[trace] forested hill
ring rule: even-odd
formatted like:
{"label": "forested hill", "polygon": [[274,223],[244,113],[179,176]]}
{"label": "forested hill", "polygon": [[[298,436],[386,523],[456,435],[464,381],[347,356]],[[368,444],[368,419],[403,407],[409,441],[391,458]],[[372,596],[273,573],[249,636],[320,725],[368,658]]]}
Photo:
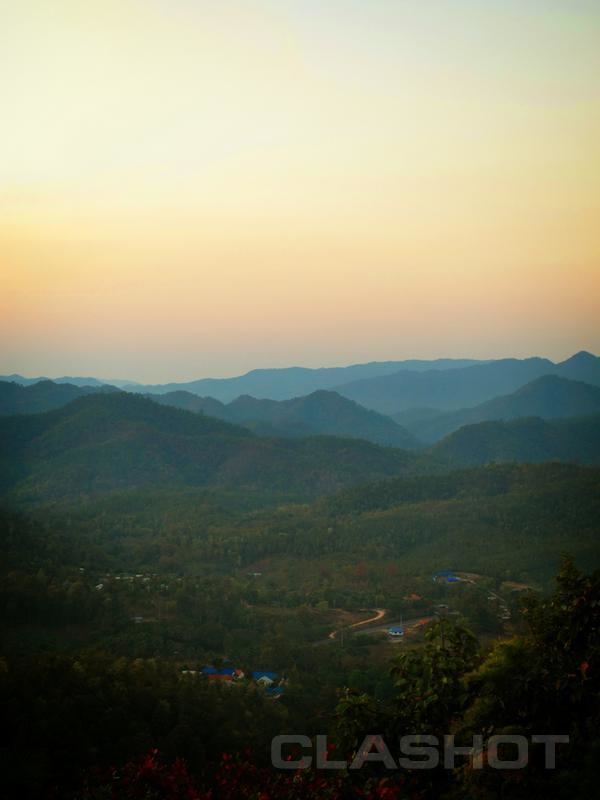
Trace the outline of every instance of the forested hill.
{"label": "forested hill", "polygon": [[475,501],[485,502],[485,498],[516,493],[535,495],[543,492],[574,496],[596,496],[600,487],[600,469],[564,463],[551,462],[546,464],[492,464],[476,468],[458,469],[448,473],[433,475],[399,477],[344,490],[331,497],[319,501],[318,507],[326,513],[336,515],[349,515],[386,510],[400,506],[431,502],[444,502],[468,497]]}
{"label": "forested hill", "polygon": [[433,447],[429,452],[435,457],[455,466],[473,466],[496,462],[522,462],[537,463],[547,461],[568,461],[586,464],[600,464],[600,414],[588,417],[579,417],[562,420],[547,421],[537,418],[485,422],[460,428]]}
{"label": "forested hill", "polygon": [[336,491],[345,486],[411,471],[418,467],[418,458],[404,451],[382,447],[364,441],[324,437],[297,439],[272,439],[255,437],[247,429],[213,418],[159,405],[145,398],[124,393],[86,396],[56,411],[37,415],[9,417],[0,420],[0,488],[14,498],[39,502],[56,498],[77,497],[125,488],[152,486],[220,486],[307,498]]}
{"label": "forested hill", "polygon": [[[309,395],[285,401],[259,400],[247,395],[241,396],[227,405],[211,397],[201,397],[186,391],[176,391],[163,394],[148,394],[147,397],[160,404],[203,414],[246,427],[263,436],[276,436],[293,437],[325,435],[363,439],[379,444],[410,449],[418,448],[420,444],[417,439],[400,425],[388,417],[366,409],[334,392],[316,391]],[[107,393],[121,391],[115,387],[107,385],[81,386],[44,380],[26,385],[21,385],[15,382],[0,381],[0,415],[27,414],[41,413],[57,409],[81,397],[100,392]]]}
{"label": "forested hill", "polygon": [[66,383],[57,383],[50,380],[44,380],[23,386],[15,382],[0,381],[0,415],[27,414],[46,412],[63,406],[81,397],[100,392],[113,392],[118,391],[115,387],[107,385],[89,386],[78,386]]}
{"label": "forested hill", "polygon": [[600,387],[580,381],[570,380],[552,375],[545,375],[525,385],[513,393],[495,398],[477,406],[452,412],[435,412],[431,409],[422,411],[413,410],[411,420],[411,412],[402,412],[397,415],[397,421],[408,428],[414,435],[426,442],[434,442],[466,425],[495,420],[508,420],[527,417],[539,417],[543,419],[555,419],[591,415],[600,413]]}
{"label": "forested hill", "polygon": [[118,392],[88,395],[52,412],[0,418],[0,492],[16,500],[40,502],[61,498],[74,498],[112,491],[116,489],[167,486],[215,487],[248,490],[270,497],[309,499],[351,486],[393,476],[442,472],[453,468],[499,461],[537,462],[555,460],[595,463],[600,461],[600,417],[580,418],[550,422],[533,419],[504,423],[484,423],[459,430],[424,454],[375,445],[365,441],[324,436],[300,438],[274,438],[254,436],[248,429],[215,418],[162,405],[137,395]]}
{"label": "forested hill", "polygon": [[[18,524],[19,533],[11,536],[8,515],[1,556],[8,557],[12,566],[27,565],[35,571],[47,561],[99,569],[157,572],[167,569],[183,574],[198,574],[211,569],[245,572],[251,565],[263,560],[273,578],[278,574],[285,592],[291,573],[298,573],[296,585],[308,585],[323,566],[339,576],[365,560],[380,577],[392,562],[399,575],[429,575],[437,569],[448,568],[527,580],[546,580],[554,573],[561,554],[568,551],[591,568],[600,565],[597,543],[600,514],[600,469],[566,464],[520,465],[505,464],[433,476],[394,478],[348,489],[312,504],[239,509],[223,491],[149,488],[97,495],[84,504],[68,501],[31,510],[38,534]],[[327,575],[318,579],[320,599],[344,604],[347,593],[361,592],[360,586],[331,588]],[[376,603],[374,596],[364,596],[361,604]],[[272,559],[280,559],[280,570]]]}
{"label": "forested hill", "polygon": [[157,402],[208,414],[248,427],[260,435],[275,436],[300,436],[329,435],[363,439],[381,444],[410,449],[418,448],[419,441],[400,425],[388,417],[367,409],[333,391],[320,390],[306,396],[281,401],[257,399],[248,395],[241,396],[227,405],[213,398],[202,398],[188,392],[181,391],[159,395],[148,395]]}

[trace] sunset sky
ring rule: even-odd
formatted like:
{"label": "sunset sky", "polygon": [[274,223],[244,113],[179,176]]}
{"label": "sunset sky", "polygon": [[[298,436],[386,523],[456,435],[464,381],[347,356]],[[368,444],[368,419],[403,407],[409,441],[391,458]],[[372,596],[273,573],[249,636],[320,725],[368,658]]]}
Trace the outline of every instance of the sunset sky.
{"label": "sunset sky", "polygon": [[542,355],[558,359],[580,349],[600,350],[600,1],[585,0],[0,0],[0,372],[30,375],[87,374],[154,382],[236,374],[255,367],[298,365],[317,366],[408,357]]}

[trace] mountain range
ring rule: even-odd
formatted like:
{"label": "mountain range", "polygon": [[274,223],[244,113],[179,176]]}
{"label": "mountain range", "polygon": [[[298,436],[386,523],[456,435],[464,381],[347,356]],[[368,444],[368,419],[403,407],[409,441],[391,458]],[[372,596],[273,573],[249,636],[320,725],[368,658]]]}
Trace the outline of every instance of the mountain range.
{"label": "mountain range", "polygon": [[[415,437],[390,418],[363,408],[352,401],[333,392],[318,391],[306,396],[287,401],[258,400],[249,396],[240,397],[227,405],[211,397],[204,398],[189,392],[179,391],[170,393],[145,396],[157,403],[199,413],[245,426],[263,436],[298,437],[320,435],[328,435],[362,439],[379,444],[411,449],[421,446]],[[78,386],[43,381],[25,386],[16,383],[0,382],[0,415],[40,413],[61,407],[80,397],[101,392],[106,393],[122,391],[113,386]]]}
{"label": "mountain range", "polygon": [[538,417],[544,419],[554,419],[589,415],[600,413],[600,387],[551,375],[547,375],[536,379],[522,387],[512,394],[500,396],[474,407],[451,412],[441,412],[431,409],[413,409],[393,415],[397,422],[405,427],[420,440],[427,443],[435,442],[463,426],[491,420],[509,420],[524,417]]}
{"label": "mountain range", "polygon": [[[282,401],[259,399],[244,395],[227,404],[210,397],[202,397],[186,391],[147,395],[154,402],[202,414],[246,428],[263,437],[301,438],[320,435],[359,439],[403,449],[425,448],[463,427],[485,422],[535,417],[548,420],[586,416],[600,413],[600,387],[552,375],[543,375],[509,394],[502,395],[475,406],[454,411],[441,411],[435,408],[410,408],[395,414],[393,418],[366,408],[336,392],[319,390],[306,396]],[[92,386],[79,386],[42,381],[27,386],[0,381],[0,415],[41,413],[59,408],[74,400],[92,394],[121,392],[116,387],[104,385]]]}
{"label": "mountain range", "polygon": [[557,364],[543,358],[507,359],[449,370],[430,370],[423,372],[407,370],[383,376],[360,380],[337,387],[336,391],[366,407],[390,415],[412,408],[430,408],[448,411],[475,406],[499,396],[511,393],[528,383],[545,375],[554,375],[572,380],[578,380],[600,387],[600,358],[586,352],[581,352],[564,361]]}
{"label": "mountain range", "polygon": [[13,382],[0,381],[0,416],[18,414],[30,414],[44,412],[59,408],[80,397],[100,392],[111,392],[118,391],[115,387],[102,385],[83,385],[79,386],[67,383],[59,383],[48,380],[44,380],[24,385]]}
{"label": "mountain range", "polygon": [[207,395],[228,403],[242,395],[250,395],[259,399],[285,400],[304,395],[320,390],[328,390],[352,381],[363,380],[407,370],[418,372],[427,371],[432,369],[451,370],[481,363],[473,359],[446,359],[424,360],[411,359],[402,361],[373,362],[340,367],[314,369],[301,367],[294,367],[274,369],[255,369],[241,376],[229,378],[206,378],[183,383],[124,386],[127,390],[145,393],[160,394],[173,391],[184,390],[200,395]]}
{"label": "mountain range", "polygon": [[184,486],[230,488],[306,498],[329,493],[345,486],[413,471],[419,458],[403,450],[379,446],[360,440],[329,437],[311,437],[299,439],[272,439],[255,436],[247,429],[215,418],[160,405],[146,398],[122,392],[90,394],[48,413],[0,418],[0,490],[26,501],[54,500],[92,495],[126,488]]}
{"label": "mountain range", "polygon": [[363,439],[380,444],[409,449],[419,448],[419,441],[391,418],[365,408],[333,391],[318,390],[306,396],[282,401],[259,399],[246,395],[240,397],[226,405],[213,398],[203,398],[188,392],[181,391],[159,395],[147,395],[153,400],[163,404],[203,413],[245,426],[262,436],[300,437],[318,435],[328,435]]}
{"label": "mountain range", "polygon": [[106,385],[110,385],[121,388],[125,386],[136,386],[137,384],[131,380],[117,379],[102,379],[94,377],[66,376],[51,378],[44,376],[28,378],[16,373],[9,375],[0,375],[0,382],[9,382],[18,384],[24,386],[30,386],[42,382],[50,381],[59,384],[69,384],[80,387],[98,387]]}
{"label": "mountain range", "polygon": [[[482,363],[475,359],[442,359],[431,360],[412,359],[400,361],[373,362],[333,368],[314,368],[294,367],[271,369],[254,369],[243,375],[230,378],[206,378],[184,382],[145,385],[125,380],[104,380],[96,378],[76,377],[72,378],[64,377],[53,379],[58,383],[69,383],[80,386],[109,384],[144,394],[162,394],[181,390],[204,396],[208,395],[224,402],[229,402],[244,394],[260,398],[280,400],[290,399],[322,389],[326,390],[347,382],[393,373],[406,369],[419,372],[431,369],[452,369]],[[28,385],[48,378],[26,378],[17,374],[0,377],[0,381],[8,381]]]}
{"label": "mountain range", "polygon": [[[542,358],[517,359],[513,358],[485,361],[462,359],[415,360],[376,362],[339,367],[313,369],[297,367],[253,370],[243,375],[230,378],[206,378],[187,382],[147,385],[124,380],[105,381],[95,378],[76,377],[55,379],[57,383],[99,387],[107,383],[129,391],[144,394],[164,394],[183,391],[229,403],[241,396],[247,395],[257,399],[286,400],[308,395],[320,390],[332,390],[368,408],[391,416],[407,410],[428,408],[447,411],[473,407],[501,395],[508,394],[543,375],[552,375],[600,386],[600,358],[583,351],[559,363]],[[10,381],[24,385],[40,381],[12,375],[0,377],[0,381]]]}
{"label": "mountain range", "polygon": [[412,452],[355,439],[322,436],[298,438],[273,438],[257,436],[248,429],[214,417],[170,407],[136,395],[115,391],[88,394],[56,410],[37,414],[0,417],[0,494],[12,501],[32,503],[78,499],[125,489],[183,487],[222,488],[296,499],[309,499],[347,487],[395,476],[429,474],[459,467],[499,461],[524,461],[564,460],[589,464],[600,464],[600,415],[548,422],[534,418],[507,422],[486,422],[461,428],[426,452]]}

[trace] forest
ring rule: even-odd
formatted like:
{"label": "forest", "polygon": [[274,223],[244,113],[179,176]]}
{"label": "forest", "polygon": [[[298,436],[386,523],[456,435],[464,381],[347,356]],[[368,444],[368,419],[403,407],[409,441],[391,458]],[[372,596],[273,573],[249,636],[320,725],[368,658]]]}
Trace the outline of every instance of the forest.
{"label": "forest", "polygon": [[[461,617],[438,616],[425,627],[421,641],[384,655],[375,644],[356,636],[345,646],[307,647],[295,640],[297,625],[255,656],[285,665],[284,692],[276,701],[250,681],[242,680],[239,685],[213,684],[198,670],[181,669],[177,657],[118,655],[109,634],[116,617],[107,618],[107,609],[80,605],[69,590],[47,611],[46,628],[84,617],[100,627],[107,638],[104,645],[59,652],[41,643],[34,654],[13,646],[0,662],[0,700],[3,709],[2,752],[4,796],[91,798],[257,798],[313,797],[400,798],[456,797],[507,798],[592,796],[599,743],[600,690],[597,663],[599,653],[600,573],[584,575],[568,558],[563,560],[552,592],[544,597],[531,592],[521,597],[509,636],[476,636]],[[328,733],[327,759],[354,758],[366,735],[376,733],[395,743],[405,734],[435,737],[437,741],[450,734],[462,745],[481,736],[480,768],[467,758],[453,768],[387,770],[380,762],[370,763],[361,772],[277,771],[269,766],[269,747],[272,736],[299,732],[308,737]],[[527,768],[495,771],[485,743],[492,736],[541,734],[559,734],[565,746],[557,749],[555,769],[546,770],[543,747],[532,745]],[[22,586],[22,601],[51,590],[37,574],[34,585]],[[504,752],[501,759],[514,762],[514,753]],[[236,598],[225,598],[228,611]],[[219,602],[207,595],[205,605]]]}
{"label": "forest", "polygon": [[[582,738],[597,723],[598,574],[580,574],[565,553],[589,572],[600,567],[597,540],[600,472],[594,468],[553,463],[537,465],[496,465],[436,474],[390,478],[300,503],[266,492],[196,487],[130,488],[40,502],[6,502],[1,517],[2,704],[6,720],[2,749],[8,797],[259,797],[413,797],[496,796],[497,774],[466,769],[380,773],[374,764],[357,775],[309,770],[294,778],[269,766],[270,739],[282,733],[327,734],[339,753],[354,754],[362,736],[376,731],[396,742],[399,729],[429,735],[541,728]],[[585,765],[599,742],[561,755],[561,780],[536,767],[502,787],[506,797],[560,796],[574,775],[585,785]],[[551,700],[530,690],[542,672],[544,692],[549,685],[548,668],[565,684]],[[245,676],[233,686],[208,679],[202,669],[237,669]],[[250,677],[259,669],[277,675],[277,690],[264,690]],[[402,643],[392,643],[386,627],[404,619],[408,634]],[[379,608],[386,612],[383,626],[353,627]],[[437,570],[454,570],[461,579],[452,584],[431,578]],[[516,694],[500,712],[496,704],[500,685]],[[575,639],[566,656],[552,630]],[[564,705],[581,703],[581,715],[565,715]]]}
{"label": "forest", "polygon": [[[343,798],[496,798],[563,797],[575,781],[584,790],[597,749],[600,474],[594,417],[483,422],[458,429],[431,448],[399,449],[345,434],[402,437],[390,420],[328,391],[281,402],[241,398],[220,409],[221,418],[172,406],[172,393],[161,394],[161,402],[109,388],[44,382],[6,391],[6,403],[34,404],[38,412],[0,418],[0,700],[5,720],[2,747],[6,797],[87,800],[106,798]],[[382,736],[396,765],[402,736],[455,737],[459,745],[481,736],[480,769],[467,759],[452,767],[389,769],[376,761],[359,770],[328,770],[326,762],[360,758],[368,735]],[[543,747],[533,745],[528,769],[495,770],[490,735],[569,736],[552,773],[543,768]],[[270,762],[273,736],[301,736],[316,746],[327,735],[327,753],[308,770],[274,769]],[[587,400],[590,390],[567,386],[568,408]],[[263,414],[264,429],[247,421],[246,414]],[[289,747],[286,756],[295,765],[299,754]]]}

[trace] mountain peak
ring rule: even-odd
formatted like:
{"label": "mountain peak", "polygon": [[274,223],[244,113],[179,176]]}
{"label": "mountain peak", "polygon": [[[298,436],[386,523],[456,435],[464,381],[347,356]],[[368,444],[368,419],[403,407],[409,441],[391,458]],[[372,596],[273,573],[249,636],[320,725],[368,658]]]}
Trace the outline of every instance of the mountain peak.
{"label": "mountain peak", "polygon": [[588,351],[582,350],[569,357],[562,362],[564,364],[571,363],[591,363],[597,361],[598,357]]}

